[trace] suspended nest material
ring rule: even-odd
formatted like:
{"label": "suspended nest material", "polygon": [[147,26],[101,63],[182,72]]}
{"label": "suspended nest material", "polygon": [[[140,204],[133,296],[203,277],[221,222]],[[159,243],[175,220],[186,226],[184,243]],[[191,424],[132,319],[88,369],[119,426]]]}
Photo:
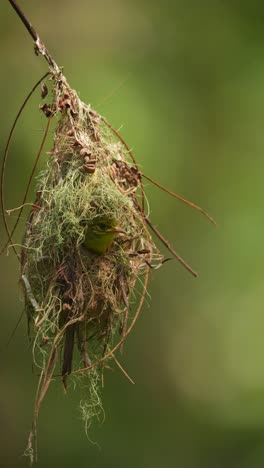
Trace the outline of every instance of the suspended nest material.
{"label": "suspended nest material", "polygon": [[[98,390],[98,377],[112,358],[116,349],[121,345],[133,325],[143,301],[143,297],[137,310],[132,313],[136,286],[141,289],[141,296],[145,295],[149,266],[157,267],[162,264],[163,258],[153,242],[146,227],[146,221],[140,203],[137,189],[141,186],[141,176],[134,162],[128,162],[128,154],[122,142],[118,141],[106,122],[93,110],[79,99],[76,93],[70,88],[62,74],[52,73],[54,95],[52,103],[43,105],[42,109],[48,118],[59,115],[47,168],[40,174],[36,198],[26,228],[21,257],[22,271],[21,277],[24,289],[27,316],[32,331],[34,362],[41,370],[36,407],[36,415],[54,374],[61,374],[65,389],[70,372],[81,372],[88,377],[88,399],[82,406],[86,422],[89,426],[89,417],[97,414],[101,406]],[[104,254],[100,255],[86,247],[85,238],[94,227],[106,222],[120,229]],[[72,370],[73,353],[75,343],[80,356]]]}

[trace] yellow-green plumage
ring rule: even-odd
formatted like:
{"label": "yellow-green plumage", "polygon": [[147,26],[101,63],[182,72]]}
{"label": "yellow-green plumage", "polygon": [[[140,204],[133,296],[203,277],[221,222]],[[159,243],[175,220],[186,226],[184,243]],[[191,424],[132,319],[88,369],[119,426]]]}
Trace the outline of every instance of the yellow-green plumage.
{"label": "yellow-green plumage", "polygon": [[102,221],[89,227],[87,230],[84,241],[84,245],[87,249],[96,253],[100,255],[104,254],[108,248],[109,248],[117,233],[122,231],[115,227],[114,224],[106,221]]}

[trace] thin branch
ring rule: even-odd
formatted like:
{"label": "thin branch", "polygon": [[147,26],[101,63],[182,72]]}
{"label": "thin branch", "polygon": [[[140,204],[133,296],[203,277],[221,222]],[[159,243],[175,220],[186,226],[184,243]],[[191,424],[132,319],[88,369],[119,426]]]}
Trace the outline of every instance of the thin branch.
{"label": "thin branch", "polygon": [[128,380],[133,384],[135,384],[135,383],[125,370],[114,354],[110,355],[112,356],[115,362],[121,371]]}
{"label": "thin branch", "polygon": [[[10,242],[13,247],[12,241],[12,237],[15,231],[19,221],[21,217],[22,212],[25,205],[26,200],[35,171],[41,155],[43,150],[44,145],[46,140],[49,129],[51,118],[49,118],[46,127],[38,152],[38,153],[33,166],[28,182],[26,189],[21,206],[19,208],[19,213],[11,233],[9,233],[9,237],[6,244],[0,254],[0,256],[2,252],[7,246],[8,248],[8,246]],[[38,206],[34,204],[32,205],[31,203],[31,206],[35,207]],[[8,214],[8,209],[7,212]]]}
{"label": "thin branch", "polygon": [[30,35],[33,39],[35,43],[35,51],[38,56],[38,52],[39,53],[44,56],[49,65],[55,72],[59,74],[60,70],[58,66],[41,40],[38,34],[35,29],[27,18],[22,10],[19,5],[18,5],[16,0],[8,0],[11,5],[23,23]]}
{"label": "thin branch", "polygon": [[8,348],[18,328],[21,322],[23,317],[24,317],[25,311],[26,310],[22,310],[19,317],[16,321],[15,325],[12,330],[7,341],[6,346]]}
{"label": "thin branch", "polygon": [[169,243],[159,231],[146,216],[145,218],[146,222],[152,230],[161,241],[166,247],[173,255],[176,259],[178,261],[195,277],[198,277],[198,273],[193,270],[185,261],[181,256],[179,256],[171,246]]}
{"label": "thin branch", "polygon": [[[40,84],[49,74],[48,71],[34,86],[24,101],[17,114],[14,122],[10,131],[7,142],[5,147],[3,159],[2,164],[0,182],[0,204],[3,217],[4,226],[8,237],[8,241],[1,251],[0,254],[1,255],[11,241],[12,244],[11,238],[16,228],[17,222],[10,235],[6,219],[6,213],[4,199],[4,185],[5,171],[8,152],[10,144],[15,128],[20,117],[27,103],[34,92]],[[18,258],[19,258],[18,254],[14,246],[13,248],[14,250]]]}
{"label": "thin branch", "polygon": [[15,0],[9,0],[9,2],[15,10],[18,15],[28,31],[31,36],[36,43],[39,39],[39,37],[37,33],[31,23],[28,21],[20,7]]}
{"label": "thin branch", "polygon": [[204,209],[190,201],[175,193],[163,186],[159,183],[150,177],[142,173],[140,174],[146,179],[165,192],[175,198],[179,200],[198,211],[202,213],[212,224],[217,225],[216,221],[207,213]]}
{"label": "thin branch", "polygon": [[[152,223],[148,217],[147,217],[146,213],[141,210],[141,208],[137,202],[136,208],[138,209],[142,216],[145,222],[151,229],[156,235],[164,245],[173,255],[176,259],[178,261],[195,277],[199,276],[197,272],[192,269],[185,261],[182,257],[177,254],[170,244],[160,232]],[[166,258],[165,261],[167,261]]]}

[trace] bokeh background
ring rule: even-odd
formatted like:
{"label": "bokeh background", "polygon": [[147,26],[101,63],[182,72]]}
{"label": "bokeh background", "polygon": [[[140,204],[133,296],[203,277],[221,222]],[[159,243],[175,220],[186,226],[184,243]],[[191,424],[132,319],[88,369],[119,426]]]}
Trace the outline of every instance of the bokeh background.
{"label": "bokeh background", "polygon": [[[39,422],[39,467],[63,467],[212,468],[256,468],[264,466],[264,312],[263,264],[264,82],[264,9],[262,1],[192,0],[186,2],[178,0],[74,0],[20,0],[21,5],[80,96],[121,131],[146,173],[171,189],[203,206],[216,218],[219,227],[215,228],[198,213],[174,200],[151,185],[146,184],[152,219],[177,250],[201,275],[196,281],[175,261],[167,262],[162,269],[152,272],[147,302],[133,332],[128,339],[121,361],[136,384],[132,386],[118,370],[106,373],[103,399],[106,416],[104,424],[94,429],[91,435],[100,448],[87,441],[78,411],[79,389],[71,387],[65,396],[59,379],[53,383],[41,411]],[[7,467],[27,466],[28,460],[23,457],[30,425],[37,378],[32,372],[25,318],[7,347],[8,338],[23,308],[22,294],[18,284],[19,268],[14,254],[0,258],[1,304],[0,353],[0,443],[1,465]],[[1,62],[0,85],[0,144],[1,154],[16,113],[27,92],[46,70],[46,62],[34,55],[31,39],[6,0],[0,6],[0,52]],[[43,132],[45,120],[38,110],[39,98],[38,93],[30,102],[19,124],[10,149],[5,187],[6,207],[11,208],[19,205]],[[23,231],[23,222],[16,236],[19,242]],[[1,226],[1,247],[6,240]],[[43,154],[40,168],[49,156]]]}

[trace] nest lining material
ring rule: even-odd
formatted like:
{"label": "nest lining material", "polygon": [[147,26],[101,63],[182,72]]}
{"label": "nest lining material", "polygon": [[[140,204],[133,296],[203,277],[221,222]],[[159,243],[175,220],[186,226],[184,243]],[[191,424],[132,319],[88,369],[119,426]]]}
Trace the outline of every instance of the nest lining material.
{"label": "nest lining material", "polygon": [[[22,252],[22,274],[27,315],[33,330],[34,361],[41,370],[37,413],[59,361],[63,361],[58,370],[66,388],[66,378],[72,371],[73,347],[76,342],[82,360],[77,370],[89,368],[90,389],[94,388],[98,378],[98,371],[102,372],[105,363],[104,357],[111,357],[111,350],[121,337],[125,338],[129,320],[133,318],[130,307],[135,295],[134,291],[137,279],[146,273],[152,261],[162,263],[162,258],[152,241],[146,227],[143,214],[139,207],[137,191],[140,184],[140,177],[137,167],[127,161],[127,153],[121,143],[116,141],[106,124],[96,112],[80,101],[76,93],[70,88],[62,74],[53,73],[54,94],[52,104],[43,104],[42,109],[48,118],[60,114],[54,136],[54,142],[47,167],[39,176],[39,183],[35,201],[26,228]],[[86,232],[96,223],[105,219],[121,227],[125,233],[116,237],[104,255],[97,255],[85,248],[83,244]],[[97,395],[91,392],[88,404],[82,403],[83,408],[89,408],[89,415],[98,414],[92,402],[98,402]],[[87,422],[87,414],[83,417]]]}

